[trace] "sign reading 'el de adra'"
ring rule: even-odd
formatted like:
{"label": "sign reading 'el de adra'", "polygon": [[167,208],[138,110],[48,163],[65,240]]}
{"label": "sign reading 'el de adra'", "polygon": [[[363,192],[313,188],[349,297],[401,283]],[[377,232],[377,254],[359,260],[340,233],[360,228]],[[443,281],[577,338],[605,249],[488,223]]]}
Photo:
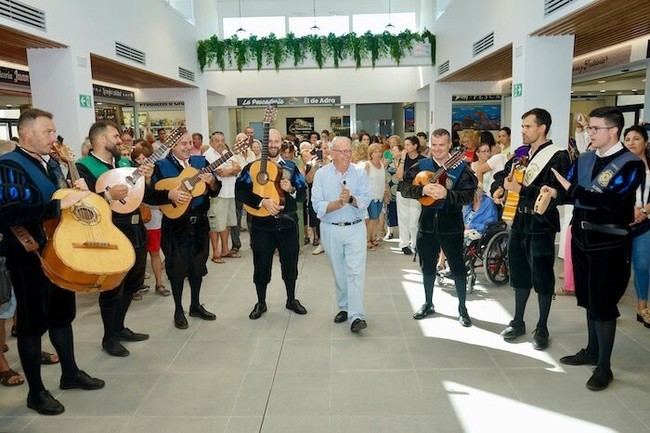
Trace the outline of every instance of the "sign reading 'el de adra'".
{"label": "sign reading 'el de adra'", "polygon": [[274,104],[280,106],[321,106],[340,105],[341,101],[341,96],[303,96],[297,97],[293,97],[251,97],[237,98],[237,106],[244,107],[263,107]]}

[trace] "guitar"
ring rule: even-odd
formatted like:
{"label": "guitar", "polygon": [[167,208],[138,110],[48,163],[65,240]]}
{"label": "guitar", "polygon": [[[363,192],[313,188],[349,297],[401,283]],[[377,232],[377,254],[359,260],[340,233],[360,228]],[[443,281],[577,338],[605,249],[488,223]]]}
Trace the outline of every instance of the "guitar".
{"label": "guitar", "polygon": [[[417,174],[412,183],[413,185],[422,186],[431,183],[438,183],[446,187],[447,175],[448,170],[455,168],[465,161],[465,154],[461,151],[456,152],[434,172],[426,170],[421,171]],[[432,197],[427,196],[423,196],[417,199],[424,206],[431,206],[440,202],[445,199],[439,199],[437,200]]]}
{"label": "guitar", "polygon": [[[502,219],[508,222],[512,222],[517,209],[518,203],[520,198],[519,193],[512,191],[505,191],[505,200],[503,210]],[[524,155],[516,158],[513,162],[510,173],[507,180],[512,181],[514,178],[518,183],[522,183],[524,179],[525,171],[528,161],[528,156]]]}
{"label": "guitar", "polygon": [[[284,192],[280,187],[280,182],[282,179],[282,171],[276,163],[268,159],[268,145],[270,125],[275,117],[277,110],[276,106],[268,106],[265,110],[265,114],[263,122],[264,132],[261,153],[261,158],[251,164],[249,171],[253,184],[253,192],[263,198],[270,198],[277,204],[284,206]],[[262,217],[266,217],[272,215],[263,207],[257,208],[244,204],[247,213],[253,216]]]}
{"label": "guitar", "polygon": [[[132,212],[139,207],[143,200],[145,188],[145,179],[134,167],[123,167],[109,170],[101,175],[97,180],[95,189],[97,193],[102,193],[110,190],[113,186],[120,185],[126,185],[129,189],[128,196],[120,200],[113,200],[110,204],[111,209],[116,212],[122,214],[127,214]],[[174,147],[186,131],[185,127],[179,127],[172,130],[165,142],[151,155],[146,159],[145,163],[153,163],[162,158],[167,151]]]}
{"label": "guitar", "polygon": [[[113,224],[110,207],[101,196],[93,193],[69,208],[61,210],[60,221],[53,230],[49,230],[47,243],[40,258],[45,275],[57,286],[77,292],[90,292],[110,290],[118,286],[135,263],[135,253],[131,241]],[[67,146],[58,145],[54,147],[61,160],[68,164],[70,176],[73,182],[80,178],[72,156]],[[52,199],[62,199],[74,190],[65,188],[56,191]]]}
{"label": "guitar", "polygon": [[[250,139],[247,137],[234,145],[232,150],[228,150],[218,159],[207,166],[200,170],[193,167],[187,167],[176,177],[162,179],[155,184],[154,188],[157,190],[173,190],[180,186],[185,192],[190,192],[194,198],[204,194],[206,190],[206,183],[200,180],[200,175],[214,172],[218,168],[236,154],[242,153],[247,149]],[[182,216],[187,210],[191,200],[184,204],[177,204],[173,203],[160,205],[160,209],[167,218],[176,219]]]}

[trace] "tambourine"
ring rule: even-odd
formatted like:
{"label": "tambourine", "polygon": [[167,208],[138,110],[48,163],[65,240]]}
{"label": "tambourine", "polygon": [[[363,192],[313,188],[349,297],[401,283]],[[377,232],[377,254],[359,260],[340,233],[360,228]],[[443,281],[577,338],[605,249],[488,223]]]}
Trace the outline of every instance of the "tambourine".
{"label": "tambourine", "polygon": [[534,211],[536,214],[543,215],[546,211],[552,199],[551,193],[548,191],[540,191],[540,192],[535,202],[534,207]]}

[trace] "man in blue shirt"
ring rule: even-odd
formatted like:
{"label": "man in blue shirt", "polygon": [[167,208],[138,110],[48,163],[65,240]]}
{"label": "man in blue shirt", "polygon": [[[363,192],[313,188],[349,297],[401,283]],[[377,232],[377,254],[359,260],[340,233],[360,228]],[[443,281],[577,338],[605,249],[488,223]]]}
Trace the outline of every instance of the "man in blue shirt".
{"label": "man in blue shirt", "polygon": [[351,140],[347,137],[336,137],[332,149],[332,163],[325,166],[316,173],[312,189],[312,204],[321,222],[321,241],[334,273],[338,305],[340,310],[333,320],[338,324],[350,319],[351,323],[351,331],[356,333],[367,327],[363,305],[364,280],[366,269],[366,243],[367,237],[365,225],[363,222],[370,199],[367,173],[351,164]]}

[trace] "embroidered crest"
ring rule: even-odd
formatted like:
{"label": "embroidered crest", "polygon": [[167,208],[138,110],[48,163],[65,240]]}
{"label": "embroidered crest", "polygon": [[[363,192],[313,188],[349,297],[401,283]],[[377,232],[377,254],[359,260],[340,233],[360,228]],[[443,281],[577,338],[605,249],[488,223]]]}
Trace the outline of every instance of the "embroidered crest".
{"label": "embroidered crest", "polygon": [[530,185],[537,175],[539,171],[540,170],[538,165],[534,163],[531,163],[526,169],[524,179],[524,185]]}
{"label": "embroidered crest", "polygon": [[604,171],[598,176],[597,181],[600,186],[604,188],[608,185],[614,175],[614,171],[610,169]]}
{"label": "embroidered crest", "polygon": [[452,178],[448,177],[447,178],[445,182],[447,184],[445,185],[447,190],[449,190],[453,189],[454,184],[454,180]]}

